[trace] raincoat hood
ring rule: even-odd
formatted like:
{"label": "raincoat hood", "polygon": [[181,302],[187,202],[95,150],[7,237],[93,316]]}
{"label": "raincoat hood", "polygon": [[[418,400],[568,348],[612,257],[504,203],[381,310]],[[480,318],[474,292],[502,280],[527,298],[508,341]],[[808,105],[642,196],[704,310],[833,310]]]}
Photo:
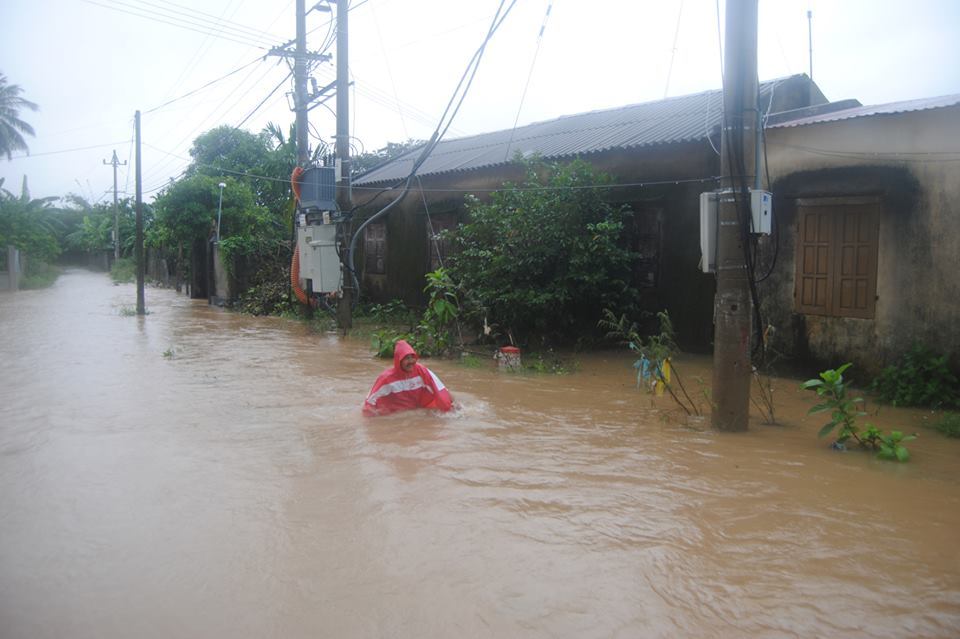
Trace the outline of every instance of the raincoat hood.
{"label": "raincoat hood", "polygon": [[449,411],[453,404],[453,398],[441,380],[428,368],[417,362],[409,372],[402,369],[400,364],[404,357],[411,355],[418,357],[412,346],[404,340],[397,340],[394,350],[394,365],[382,372],[374,383],[363,405],[363,415],[368,416],[386,415],[399,411],[418,408],[434,409],[443,412]]}
{"label": "raincoat hood", "polygon": [[407,342],[401,339],[396,342],[394,350],[394,369],[398,372],[402,372],[401,361],[408,355],[413,355],[416,359],[420,359],[413,347]]}

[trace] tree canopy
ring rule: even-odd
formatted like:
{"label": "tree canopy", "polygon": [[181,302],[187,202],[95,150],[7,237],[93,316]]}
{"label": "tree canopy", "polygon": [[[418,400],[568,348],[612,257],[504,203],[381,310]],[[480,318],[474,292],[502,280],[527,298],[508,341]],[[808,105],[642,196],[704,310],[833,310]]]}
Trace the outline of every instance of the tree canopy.
{"label": "tree canopy", "polygon": [[34,129],[27,123],[18,117],[22,109],[38,110],[38,105],[21,97],[22,89],[18,85],[10,84],[4,74],[0,72],[0,154],[6,155],[8,160],[12,158],[12,151],[28,151],[28,147],[22,135],[35,135]]}

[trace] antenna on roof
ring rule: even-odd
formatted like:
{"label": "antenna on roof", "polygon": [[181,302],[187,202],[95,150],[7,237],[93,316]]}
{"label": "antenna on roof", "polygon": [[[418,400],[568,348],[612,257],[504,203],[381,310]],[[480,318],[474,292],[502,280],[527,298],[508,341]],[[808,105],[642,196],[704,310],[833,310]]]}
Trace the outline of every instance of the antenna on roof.
{"label": "antenna on roof", "polygon": [[808,35],[809,57],[809,75],[811,82],[813,79],[813,64],[812,41],[812,10],[807,10],[808,26]]}

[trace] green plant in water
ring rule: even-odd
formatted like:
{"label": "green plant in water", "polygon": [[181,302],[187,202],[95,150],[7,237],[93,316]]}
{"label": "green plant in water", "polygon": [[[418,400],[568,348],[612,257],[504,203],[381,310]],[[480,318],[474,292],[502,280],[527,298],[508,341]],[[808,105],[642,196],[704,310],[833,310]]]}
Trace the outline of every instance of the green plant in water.
{"label": "green plant in water", "polygon": [[640,335],[636,322],[629,322],[625,314],[618,317],[610,309],[604,309],[602,318],[597,325],[607,331],[606,337],[616,339],[627,344],[629,349],[641,357],[633,363],[637,373],[637,386],[642,388],[645,372],[653,375],[656,380],[660,382],[679,406],[689,415],[701,415],[700,406],[690,398],[680,378],[674,362],[670,362],[671,378],[676,380],[684,399],[677,395],[664,371],[664,366],[678,349],[675,340],[675,334],[668,311],[657,312],[661,332],[644,338]]}
{"label": "green plant in water", "polygon": [[482,362],[480,358],[476,355],[469,353],[463,353],[460,360],[460,364],[466,368],[479,368],[482,366]]}
{"label": "green plant in water", "polygon": [[956,375],[949,368],[947,355],[938,355],[920,344],[916,344],[894,365],[884,368],[871,385],[871,389],[880,400],[898,406],[920,406],[937,408],[943,406],[960,406],[960,384]]}
{"label": "green plant in water", "polygon": [[110,272],[111,278],[114,284],[126,283],[130,283],[135,280],[136,272],[136,263],[134,259],[128,258],[122,258],[115,261],[111,266]]}
{"label": "green plant in water", "polygon": [[175,354],[174,350],[171,346],[170,348],[166,349],[162,354],[163,357],[169,359],[173,358],[174,354]]}
{"label": "green plant in water", "polygon": [[419,332],[430,346],[429,351],[434,354],[442,354],[448,352],[454,344],[455,337],[453,333],[460,310],[458,302],[456,286],[447,272],[442,267],[426,275],[427,284],[424,290],[430,295],[427,307],[417,328]]}
{"label": "green plant in water", "polygon": [[818,436],[823,437],[837,429],[836,444],[842,445],[852,438],[862,447],[877,451],[877,458],[906,462],[909,458],[909,451],[901,444],[915,439],[916,435],[905,435],[900,431],[893,431],[889,434],[885,434],[874,426],[868,423],[862,433],[857,424],[857,419],[867,414],[858,408],[864,401],[862,397],[849,398],[843,374],[853,364],[847,363],[836,369],[829,369],[819,373],[819,379],[809,379],[801,385],[801,389],[814,391],[822,401],[808,411],[809,415],[830,412],[831,420],[820,429]]}
{"label": "green plant in water", "polygon": [[931,426],[946,436],[956,438],[960,438],[960,413],[949,412],[944,414],[941,420]]}

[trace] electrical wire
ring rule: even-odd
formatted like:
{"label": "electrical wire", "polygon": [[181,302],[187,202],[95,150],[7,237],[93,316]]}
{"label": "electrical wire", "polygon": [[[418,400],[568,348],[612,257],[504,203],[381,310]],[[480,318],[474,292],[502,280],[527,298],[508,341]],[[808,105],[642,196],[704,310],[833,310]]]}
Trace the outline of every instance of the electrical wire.
{"label": "electrical wire", "polygon": [[280,89],[287,80],[291,77],[292,73],[288,73],[266,97],[238,124],[233,128],[239,129]]}
{"label": "electrical wire", "polygon": [[278,40],[277,36],[256,28],[248,27],[239,23],[211,14],[166,0],[162,3],[152,2],[148,0],[128,0],[124,2],[117,0],[112,1],[118,4],[126,4],[133,3],[155,7],[161,11],[166,11],[173,14],[178,14],[190,19],[206,22],[216,26],[225,28],[240,34],[261,39],[271,43]]}
{"label": "electrical wire", "polygon": [[[394,206],[401,201],[409,190],[413,179],[420,167],[440,141],[463,103],[478,69],[487,45],[494,34],[509,14],[517,0],[512,0],[504,11],[505,0],[501,0],[484,40],[470,60],[447,105],[431,138],[422,149],[419,156],[414,162],[410,173],[405,180],[402,192],[393,200],[363,223],[352,235],[348,252],[347,266],[355,282],[357,277],[354,267],[354,259],[356,243],[363,229],[373,221],[383,216]],[[356,207],[350,210],[351,215]]]}
{"label": "electrical wire", "polygon": [[24,159],[50,155],[54,155],[79,151],[95,149],[122,144],[126,142],[126,140],[122,140],[120,141],[82,147],[35,153],[30,153],[22,155],[15,155],[11,157],[11,160]]}
{"label": "electrical wire", "polygon": [[671,76],[677,50],[677,45],[681,23],[683,7],[683,0],[681,0],[679,7],[671,55],[666,81],[664,95],[664,99],[666,99],[668,95]]}
{"label": "electrical wire", "polygon": [[[599,189],[638,188],[644,188],[657,186],[699,183],[718,183],[722,176],[708,176],[703,177],[665,180],[661,181],[601,184],[595,184],[571,186],[512,187],[470,188],[452,188],[448,189],[432,188],[423,189],[428,193],[476,193],[499,192],[526,192],[569,191]],[[378,191],[377,196],[387,191],[397,189],[403,182],[401,181],[392,185],[384,187],[368,187],[352,185],[353,189],[357,190]],[[362,204],[355,206],[353,210],[359,209],[369,204],[370,200]]]}
{"label": "electrical wire", "polygon": [[178,101],[191,96],[223,80],[228,78],[254,64],[263,60],[262,56],[257,58],[237,68],[218,78],[207,83],[202,86],[176,98],[170,100],[156,107],[143,111],[143,114],[150,114]]}
{"label": "electrical wire", "polygon": [[132,15],[160,23],[218,38],[234,42],[241,45],[250,46],[266,50],[268,48],[263,41],[252,41],[249,39],[241,39],[239,37],[232,37],[222,31],[206,25],[198,25],[181,21],[173,21],[161,19],[135,11],[126,10],[119,7],[101,3],[94,0],[80,0],[83,2],[115,11]]}
{"label": "electrical wire", "polygon": [[542,41],[543,35],[552,10],[552,0],[548,0],[547,9],[538,34],[535,50],[528,73],[511,132],[506,148],[504,156],[504,161],[509,160],[509,153],[527,92],[532,76]]}

